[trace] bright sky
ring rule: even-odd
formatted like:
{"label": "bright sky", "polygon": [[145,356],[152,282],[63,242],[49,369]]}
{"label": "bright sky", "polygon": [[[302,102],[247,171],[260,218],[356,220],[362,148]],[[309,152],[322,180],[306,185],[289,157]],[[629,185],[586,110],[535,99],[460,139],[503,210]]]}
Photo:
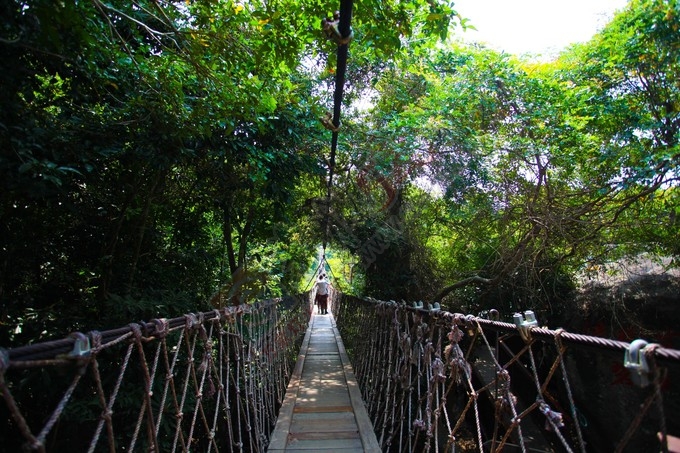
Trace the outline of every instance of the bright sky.
{"label": "bright sky", "polygon": [[519,55],[527,53],[548,56],[554,55],[572,43],[588,41],[592,36],[611,20],[615,12],[625,7],[628,0],[455,0],[454,8],[477,29],[463,32],[459,29],[455,34],[466,41],[482,42],[492,48]]}

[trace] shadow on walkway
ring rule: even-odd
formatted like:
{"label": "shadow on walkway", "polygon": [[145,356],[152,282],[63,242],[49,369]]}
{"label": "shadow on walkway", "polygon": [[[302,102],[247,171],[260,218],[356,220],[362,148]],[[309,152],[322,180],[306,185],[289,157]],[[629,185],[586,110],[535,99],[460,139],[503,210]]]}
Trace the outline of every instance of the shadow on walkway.
{"label": "shadow on walkway", "polygon": [[268,453],[293,452],[337,452],[341,453],[360,452],[379,453],[380,449],[367,414],[350,364],[334,320],[331,314],[326,315],[313,313],[301,349],[268,449]]}

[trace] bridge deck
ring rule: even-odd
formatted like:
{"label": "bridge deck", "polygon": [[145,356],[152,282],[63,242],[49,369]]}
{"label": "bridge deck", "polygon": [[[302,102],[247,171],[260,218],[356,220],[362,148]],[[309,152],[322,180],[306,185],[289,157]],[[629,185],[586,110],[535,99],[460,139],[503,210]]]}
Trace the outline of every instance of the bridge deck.
{"label": "bridge deck", "polygon": [[380,451],[370,420],[367,414],[350,364],[345,351],[343,343],[331,314],[323,315],[314,313],[304,339],[298,360],[290,382],[268,450],[269,453],[284,453],[335,452],[342,453],[365,452],[376,453]]}

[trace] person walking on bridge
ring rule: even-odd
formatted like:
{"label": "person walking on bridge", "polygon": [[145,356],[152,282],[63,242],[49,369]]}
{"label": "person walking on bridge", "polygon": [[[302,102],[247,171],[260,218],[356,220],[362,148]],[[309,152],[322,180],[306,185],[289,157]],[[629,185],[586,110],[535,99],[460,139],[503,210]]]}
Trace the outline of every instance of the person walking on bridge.
{"label": "person walking on bridge", "polygon": [[326,279],[324,274],[320,274],[317,282],[316,283],[316,294],[315,299],[318,306],[321,314],[327,314],[327,308],[329,292],[330,284]]}

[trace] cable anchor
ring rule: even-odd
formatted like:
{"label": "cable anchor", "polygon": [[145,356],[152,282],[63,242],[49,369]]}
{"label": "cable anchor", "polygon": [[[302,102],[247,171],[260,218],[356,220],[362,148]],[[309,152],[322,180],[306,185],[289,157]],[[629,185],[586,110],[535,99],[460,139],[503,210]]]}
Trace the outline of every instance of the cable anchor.
{"label": "cable anchor", "polygon": [[657,344],[650,344],[646,341],[641,339],[635,339],[627,348],[624,355],[624,367],[630,371],[632,381],[637,385],[641,387],[646,387],[650,382],[649,378],[650,370],[649,365],[647,361],[646,354],[649,350],[657,347]]}
{"label": "cable anchor", "polygon": [[524,311],[524,316],[520,313],[513,313],[513,320],[522,338],[526,342],[531,341],[531,336],[530,329],[534,327],[538,327],[538,321],[536,320],[534,312],[530,310]]}
{"label": "cable anchor", "polygon": [[68,355],[70,357],[74,357],[78,358],[89,354],[91,350],[91,346],[89,337],[84,334],[80,332],[74,332],[69,335],[69,337],[74,338],[74,342],[72,351]]}

